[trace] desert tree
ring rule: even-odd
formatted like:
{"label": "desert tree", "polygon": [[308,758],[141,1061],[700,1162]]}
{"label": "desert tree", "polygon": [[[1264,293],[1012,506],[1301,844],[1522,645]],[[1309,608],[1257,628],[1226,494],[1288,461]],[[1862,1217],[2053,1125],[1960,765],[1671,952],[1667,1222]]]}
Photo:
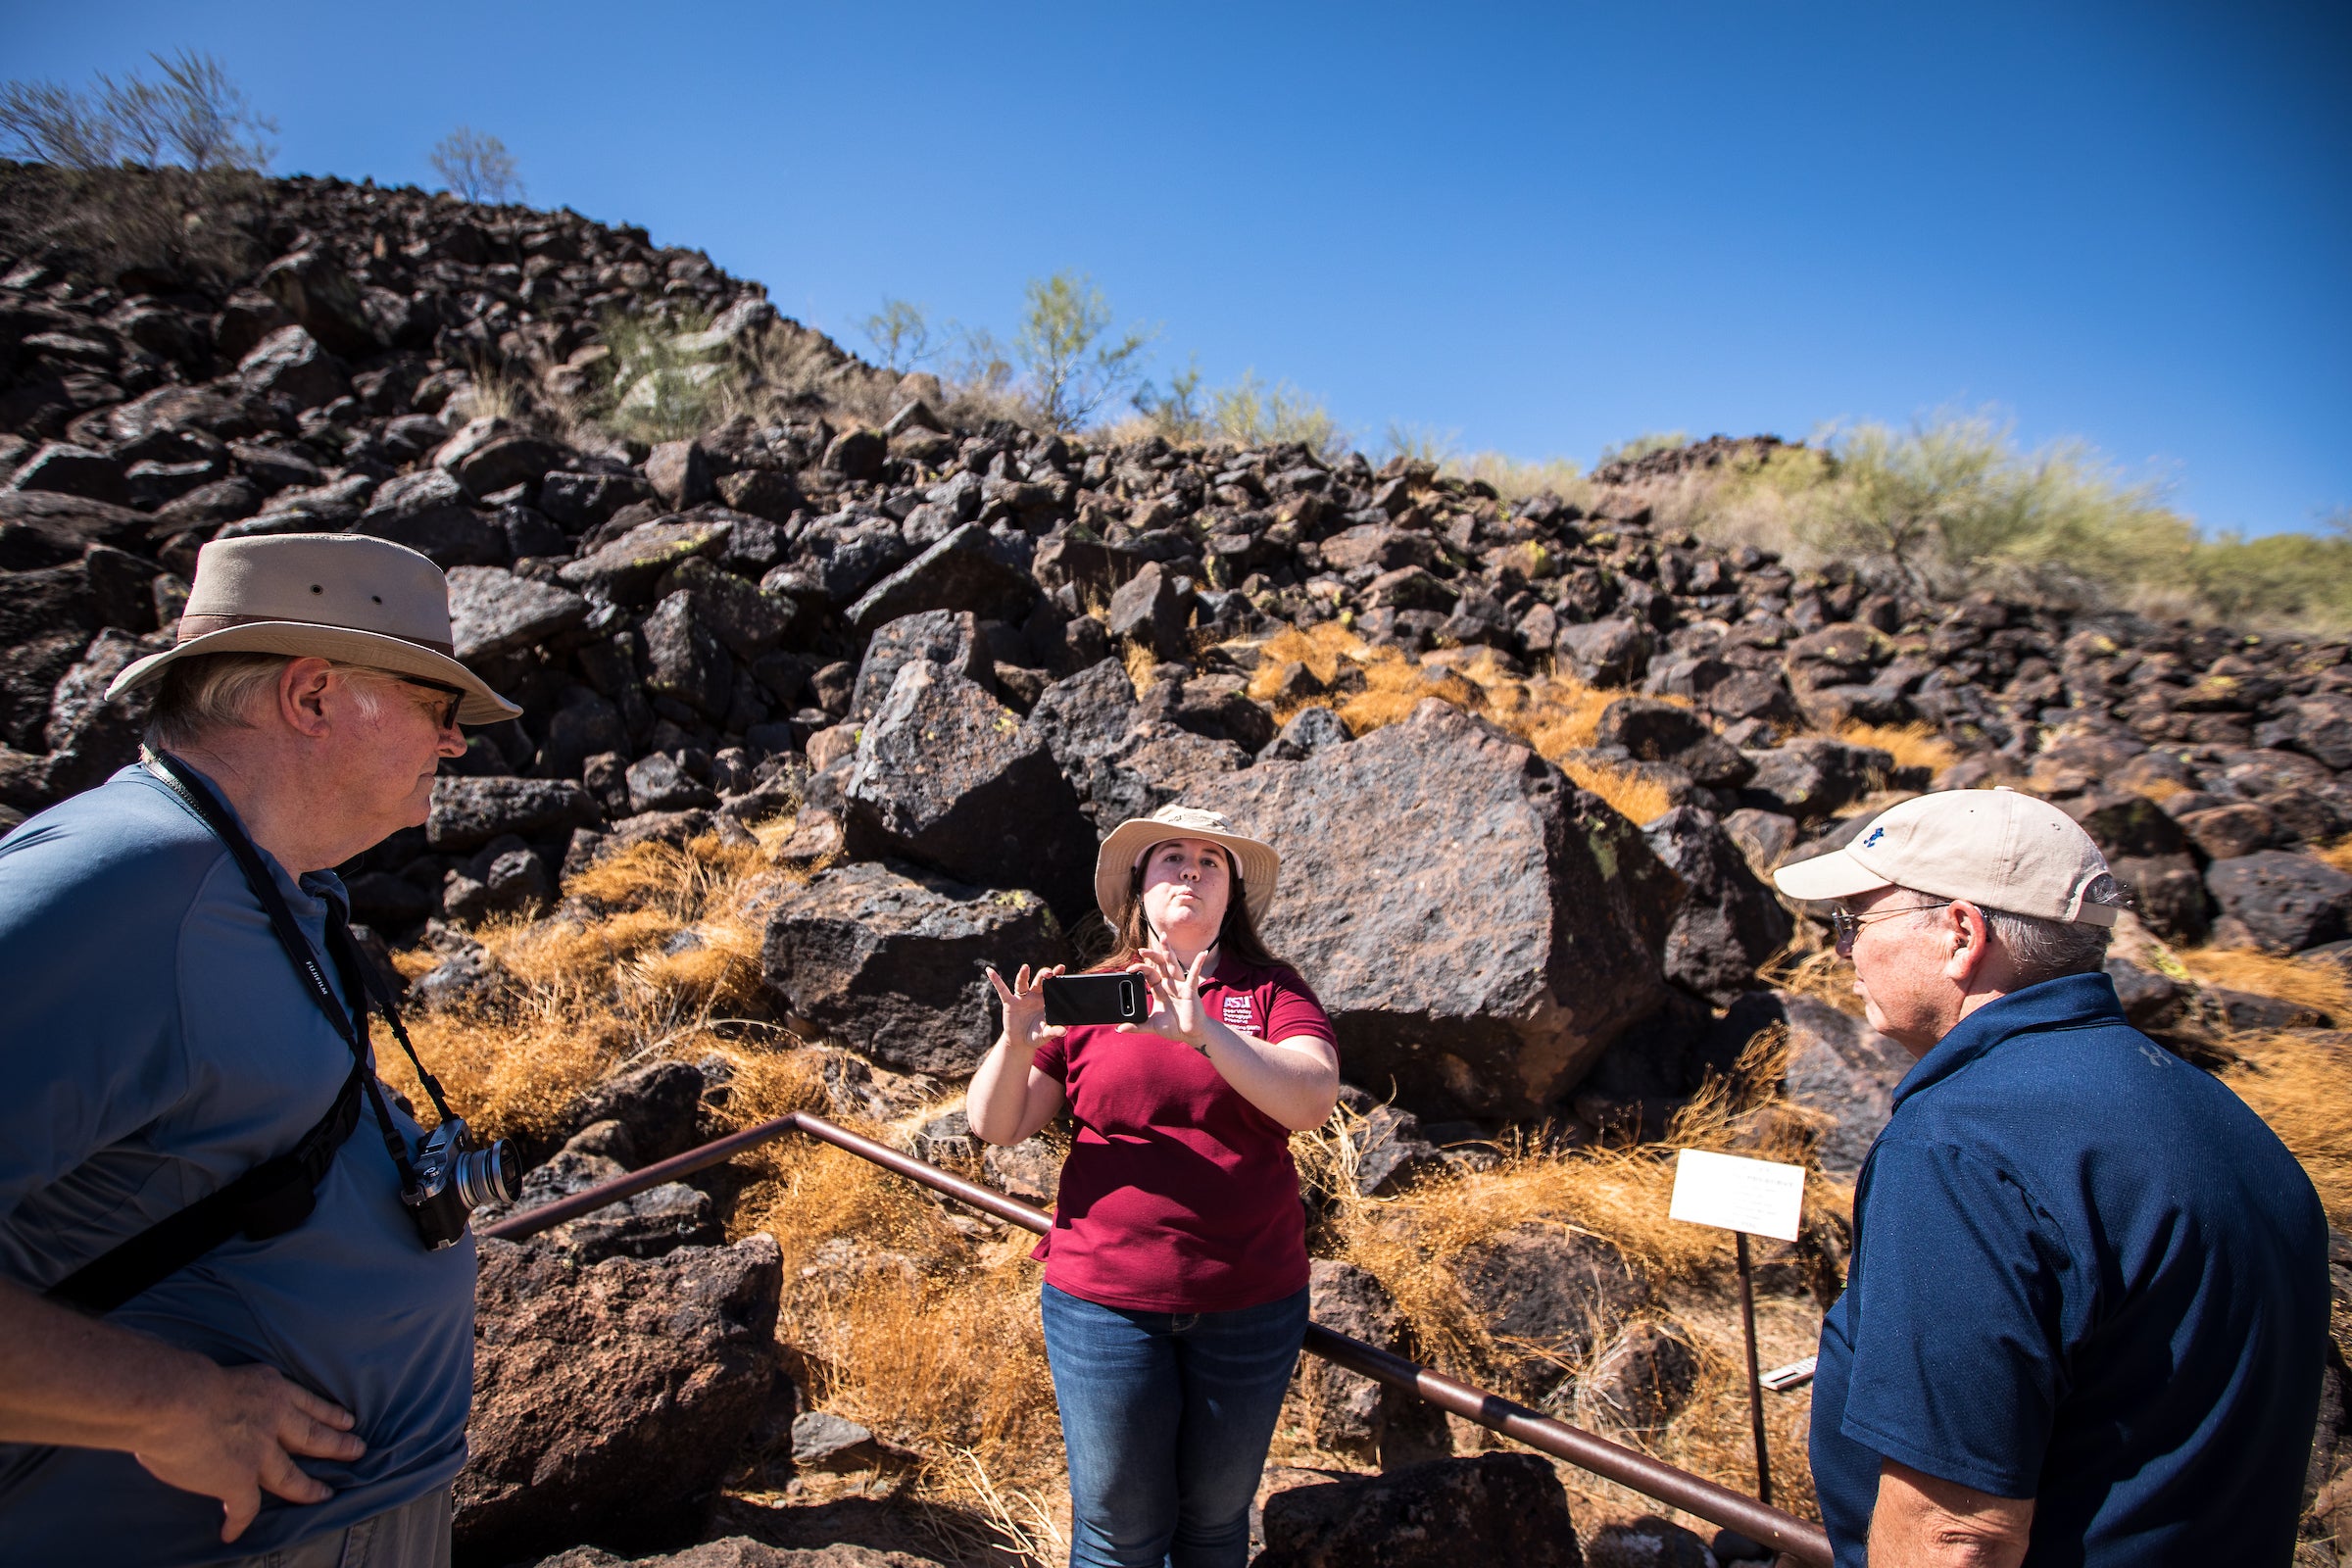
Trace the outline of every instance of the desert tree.
{"label": "desert tree", "polygon": [[274,153],[275,121],[257,112],[216,56],[184,49],[174,56],[150,55],[163,76],[157,81],[135,74],[119,81],[100,74],[93,91],[82,92],[51,82],[13,81],[0,85],[0,143],[21,158],[68,170],[89,172],[127,164],[150,169],[176,167],[201,176],[223,171],[257,172],[267,168]]}
{"label": "desert tree", "polygon": [[920,306],[897,297],[885,298],[880,311],[864,318],[860,327],[888,369],[905,373],[940,353],[926,311]]}
{"label": "desert tree", "polygon": [[1155,333],[1135,326],[1116,338],[1110,337],[1111,312],[1105,296],[1084,275],[1063,270],[1044,279],[1031,279],[1026,288],[1027,305],[1012,350],[1027,372],[1030,394],[1042,419],[1056,431],[1074,431],[1104,406],[1135,387],[1142,378],[1144,353]]}
{"label": "desert tree", "polygon": [[433,147],[429,160],[449,191],[466,203],[504,204],[520,201],[525,191],[513,157],[500,138],[462,124]]}

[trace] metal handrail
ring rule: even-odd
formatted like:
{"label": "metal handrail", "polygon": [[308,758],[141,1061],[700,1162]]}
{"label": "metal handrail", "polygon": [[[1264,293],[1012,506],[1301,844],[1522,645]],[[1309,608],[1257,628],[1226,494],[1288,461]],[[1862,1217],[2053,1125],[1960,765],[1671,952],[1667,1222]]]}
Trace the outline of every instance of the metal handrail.
{"label": "metal handrail", "polygon": [[[1717,1484],[1363,1342],[1309,1323],[1303,1348],[1358,1374],[1403,1391],[1451,1413],[1779,1551],[1783,1562],[1831,1568],[1834,1553],[1821,1528]],[[640,1193],[719,1163],[738,1153],[795,1132],[818,1139],[1033,1233],[1047,1234],[1053,1222],[1045,1211],[850,1131],[809,1112],[793,1112],[736,1132],[661,1162],[501,1221],[480,1232],[486,1238],[520,1241]]]}

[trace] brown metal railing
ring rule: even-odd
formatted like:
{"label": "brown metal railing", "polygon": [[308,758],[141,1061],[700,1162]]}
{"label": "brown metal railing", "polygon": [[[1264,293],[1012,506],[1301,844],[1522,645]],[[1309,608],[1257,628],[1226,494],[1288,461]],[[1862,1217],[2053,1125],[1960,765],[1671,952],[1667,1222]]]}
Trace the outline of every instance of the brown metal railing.
{"label": "brown metal railing", "polygon": [[[1834,1556],[1823,1530],[1737,1492],[1352,1338],[1310,1324],[1304,1348],[1369,1379],[1409,1392],[1429,1403],[1683,1511],[1738,1533],[1780,1553],[1782,1563],[1831,1568]],[[522,1212],[481,1231],[488,1238],[520,1241],[644,1191],[719,1163],[746,1151],[795,1132],[818,1139],[1021,1228],[1043,1235],[1052,1228],[1046,1212],[803,1111],[756,1125],[573,1196]]]}

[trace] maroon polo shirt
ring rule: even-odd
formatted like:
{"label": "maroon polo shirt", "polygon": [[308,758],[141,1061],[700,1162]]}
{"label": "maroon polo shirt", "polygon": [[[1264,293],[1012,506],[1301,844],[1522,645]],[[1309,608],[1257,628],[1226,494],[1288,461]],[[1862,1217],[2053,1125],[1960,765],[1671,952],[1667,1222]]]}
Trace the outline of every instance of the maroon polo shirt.
{"label": "maroon polo shirt", "polygon": [[[1043,1042],[1033,1057],[1036,1068],[1062,1082],[1077,1132],[1061,1173],[1053,1229],[1033,1254],[1046,1260],[1045,1280],[1068,1295],[1115,1308],[1183,1313],[1234,1310],[1284,1298],[1307,1285],[1304,1217],[1287,1130],[1237,1093],[1204,1055],[1179,1043],[1147,1033],[1119,1034],[1114,1026],[1074,1026],[1063,1037]],[[1224,957],[1201,989],[1209,1016],[1268,1042],[1307,1035],[1337,1044],[1331,1024],[1311,990],[1288,967],[1260,967]]]}

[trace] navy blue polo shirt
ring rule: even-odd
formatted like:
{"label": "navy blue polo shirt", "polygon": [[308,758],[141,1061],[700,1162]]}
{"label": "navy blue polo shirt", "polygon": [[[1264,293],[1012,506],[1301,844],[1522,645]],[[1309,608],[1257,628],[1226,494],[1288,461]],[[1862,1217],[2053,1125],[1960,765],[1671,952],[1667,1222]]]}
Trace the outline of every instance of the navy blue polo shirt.
{"label": "navy blue polo shirt", "polygon": [[2326,1220],[2308,1177],[2264,1122],[2220,1082],[2162,1050],[2125,1022],[2111,980],[2101,972],[2048,981],[2000,999],[1966,1018],[1906,1075],[1859,1179],[1849,1286],[1823,1325],[1810,1447],[1816,1489],[1840,1568],[1862,1568],[1883,1457],[1998,1496],[2036,1499],[2028,1565],[2151,1568],[2289,1562],[2320,1390],[2329,1308]]}

